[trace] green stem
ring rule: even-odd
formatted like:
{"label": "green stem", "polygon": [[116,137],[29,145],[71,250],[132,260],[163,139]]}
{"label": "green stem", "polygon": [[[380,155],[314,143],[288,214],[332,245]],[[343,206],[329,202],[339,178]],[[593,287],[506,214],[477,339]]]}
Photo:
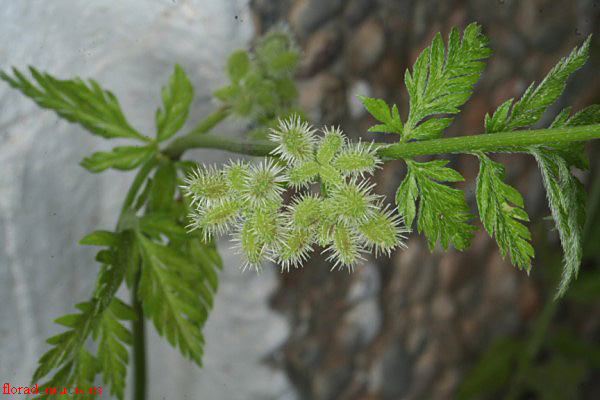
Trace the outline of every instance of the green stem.
{"label": "green stem", "polygon": [[231,113],[229,107],[223,106],[218,109],[203,120],[188,134],[193,135],[204,134],[206,133],[223,120]]}
{"label": "green stem", "polygon": [[153,158],[147,161],[139,170],[134,179],[131,186],[128,191],[125,199],[121,209],[121,217],[131,206],[139,189],[145,180],[145,179],[157,162],[157,159],[153,157]]}
{"label": "green stem", "polygon": [[232,137],[212,135],[185,135],[173,141],[163,152],[168,158],[176,159],[180,157],[183,152],[192,148],[207,148],[218,149],[241,154],[260,156],[265,156],[277,146],[274,143],[265,141],[251,141]]}
{"label": "green stem", "polygon": [[[131,303],[137,318],[132,322],[133,350],[133,375],[134,383],[133,387],[134,393],[133,400],[146,400],[146,378],[145,327],[145,321],[141,303],[138,297],[138,291],[141,269],[140,265],[132,286],[131,293]],[[128,191],[121,209],[117,225],[117,231],[130,228],[136,218],[130,209],[140,188],[151,171],[158,161],[154,156],[153,158],[145,162],[138,171]]]}
{"label": "green stem", "polygon": [[[583,126],[546,129],[482,134],[397,144],[378,149],[378,155],[384,159],[403,159],[419,156],[434,155],[448,153],[495,152],[526,152],[528,147],[539,145],[558,145],[578,141],[584,141],[594,139],[600,139],[600,124]],[[187,134],[172,142],[162,153],[171,158],[178,158],[186,149],[197,148],[213,148],[246,155],[265,156],[276,147],[274,143],[261,141],[253,141],[225,136],[209,135],[195,135]]]}
{"label": "green stem", "polygon": [[479,151],[484,152],[524,152],[529,146],[544,145],[556,145],[579,141],[583,141],[600,138],[600,124],[583,126],[546,129],[495,133],[491,134],[483,134],[405,143],[393,145],[380,149],[378,153],[382,158],[392,159],[409,158],[447,153],[467,153]]}
{"label": "green stem", "polygon": [[131,298],[132,306],[137,317],[132,324],[133,346],[133,377],[134,381],[133,390],[133,400],[146,400],[146,350],[145,327],[145,322],[144,315],[141,303],[138,297],[138,292],[140,276],[140,265],[134,281],[131,293]]}

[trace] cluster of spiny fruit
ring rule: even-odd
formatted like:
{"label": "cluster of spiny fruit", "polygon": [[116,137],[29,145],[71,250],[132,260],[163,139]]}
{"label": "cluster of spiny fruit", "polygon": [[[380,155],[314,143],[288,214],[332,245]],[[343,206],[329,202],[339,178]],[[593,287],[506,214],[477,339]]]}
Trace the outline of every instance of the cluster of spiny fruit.
{"label": "cluster of spiny fruit", "polygon": [[[270,154],[279,160],[269,158],[258,164],[235,161],[222,168],[201,166],[185,179],[184,191],[191,200],[192,215],[188,230],[200,229],[206,239],[230,232],[246,262],[242,267],[260,269],[261,261],[268,259],[280,265],[282,270],[300,266],[317,244],[330,252],[328,259],[334,263],[332,269],[346,267],[351,271],[367,250],[389,254],[396,246],[403,246],[402,235],[406,231],[399,216],[383,203],[381,196],[372,193],[373,186],[364,178],[364,174],[372,174],[381,162],[377,157],[374,145],[361,142],[350,143],[338,128],[325,128],[319,137],[316,130],[297,116],[279,122],[278,127],[270,131],[269,139],[279,145]],[[284,205],[282,195],[286,188],[293,188],[296,192],[289,204]],[[315,184],[320,184],[320,194],[315,193]]]}

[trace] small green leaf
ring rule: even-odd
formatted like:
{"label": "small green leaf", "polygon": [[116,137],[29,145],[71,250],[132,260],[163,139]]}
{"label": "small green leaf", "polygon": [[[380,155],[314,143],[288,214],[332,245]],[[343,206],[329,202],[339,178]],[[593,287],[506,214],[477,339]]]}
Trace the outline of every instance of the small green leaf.
{"label": "small green leaf", "polygon": [[441,132],[445,131],[448,126],[452,123],[453,119],[451,118],[432,118],[423,122],[416,127],[413,131],[412,135],[420,140],[427,140],[434,139],[439,137]]}
{"label": "small green leaf", "polygon": [[275,55],[270,58],[268,67],[276,71],[289,71],[294,69],[300,59],[299,54],[295,51],[288,51]]}
{"label": "small green leaf", "polygon": [[98,230],[85,235],[78,243],[82,245],[97,246],[115,246],[120,239],[118,234],[114,232],[103,230]]}
{"label": "small green leaf", "polygon": [[176,220],[174,220],[172,216],[168,214],[158,213],[149,213],[139,218],[140,229],[144,232],[153,235],[163,234],[171,238],[175,238],[177,237],[182,238],[188,235],[184,227],[178,224]]}
{"label": "small green leaf", "polygon": [[150,192],[147,206],[149,211],[155,211],[168,212],[170,209],[174,201],[174,197],[176,188],[177,180],[176,168],[172,162],[167,162],[156,169]]}
{"label": "small green leaf", "polygon": [[[549,127],[554,128],[573,126],[579,126],[591,124],[596,124],[600,123],[600,105],[597,104],[586,107],[569,118],[571,107],[564,108],[555,119]],[[585,142],[573,142],[566,145],[545,146],[549,149],[559,154],[570,166],[574,166],[582,170],[589,170],[589,163],[585,155],[584,150]]]}
{"label": "small green leaf", "polygon": [[503,182],[504,176],[504,169],[502,165],[493,161],[483,154],[478,154],[480,161],[480,168],[477,180],[476,197],[481,219],[486,230],[490,235],[495,237],[503,257],[510,251],[511,262],[520,268],[529,271],[531,267],[531,260],[534,256],[534,250],[529,242],[531,235],[529,231],[520,221],[529,221],[528,217],[523,208],[523,200],[520,194],[512,187]]}
{"label": "small green leaf", "polygon": [[[54,375],[49,381],[43,382],[35,381],[36,384],[40,383],[39,387],[47,388],[47,390],[42,390],[41,395],[33,397],[33,400],[54,400],[81,399],[92,400],[97,398],[97,394],[91,394],[90,389],[94,384],[95,377],[98,372],[99,366],[97,359],[88,352],[85,348],[81,347],[74,352],[70,358],[69,356],[70,361],[65,363]],[[75,387],[78,393],[72,397],[65,394],[60,394],[65,387]],[[51,390],[56,387],[56,393]],[[80,388],[84,389],[83,395]]]}
{"label": "small green leaf", "polygon": [[[551,212],[556,225],[564,252],[563,272],[557,295],[558,298],[564,294],[570,281],[577,276],[582,254],[581,237],[584,218],[584,192],[579,181],[569,171],[570,165],[585,169],[589,166],[583,152],[583,142],[559,145],[534,146],[529,150],[536,159],[541,171]],[[591,36],[584,41],[582,46],[573,50],[568,57],[562,58],[548,73],[542,82],[536,86],[534,82],[527,88],[519,100],[510,99],[502,104],[491,117],[486,114],[485,121],[486,133],[504,132],[530,126],[538,121],[550,105],[555,102],[564,91],[568,77],[585,63],[588,57]],[[561,111],[553,121],[550,127],[574,126],[600,122],[600,106],[591,106],[568,118],[570,108]],[[513,209],[504,207],[513,213],[513,218],[525,220],[526,216],[520,208]],[[521,225],[516,223],[515,230],[526,229]],[[523,238],[530,234],[525,230],[520,232]],[[493,221],[489,218],[488,225]]]}
{"label": "small green leaf", "polygon": [[81,315],[79,314],[69,314],[71,315],[66,315],[61,317],[54,320],[55,323],[70,328],[76,327],[81,321]]}
{"label": "small green leaf", "polygon": [[[98,331],[99,333],[98,357],[102,370],[104,383],[110,387],[110,394],[115,396],[120,400],[124,399],[124,392],[127,367],[129,356],[125,344],[129,345],[133,343],[133,338],[131,333],[119,320],[125,319],[129,320],[135,318],[135,314],[131,308],[116,298],[114,298],[110,306],[108,311],[104,313],[100,322]],[[123,314],[127,318],[120,318]]]}
{"label": "small green leaf", "polygon": [[582,257],[582,245],[581,240],[585,218],[585,194],[582,183],[570,173],[567,161],[550,151],[540,148],[533,148],[531,151],[539,165],[547,195],[549,205],[560,239],[564,254],[562,277],[556,294],[557,298],[563,296],[567,289],[570,282],[577,277],[578,272]]}
{"label": "small green leaf", "polygon": [[217,99],[223,102],[228,102],[237,97],[241,90],[239,85],[235,85],[226,86],[222,88],[218,89],[213,92],[213,96]]}
{"label": "small green leaf", "polygon": [[93,173],[97,173],[105,170],[109,168],[113,168],[119,170],[130,170],[140,165],[151,157],[155,153],[152,147],[124,146],[115,147],[112,152],[98,152],[94,153],[90,156],[83,159],[80,164],[89,171]]}
{"label": "small green leaf", "polygon": [[157,109],[155,117],[157,133],[157,140],[160,142],[169,138],[177,132],[183,125],[187,119],[189,107],[193,99],[194,93],[193,87],[181,66],[175,64],[175,69],[169,80],[169,87],[163,87],[161,91],[163,103],[163,108]]}
{"label": "small green leaf", "polygon": [[596,124],[600,123],[600,104],[595,104],[587,107],[581,110],[571,117],[568,121],[567,126],[578,126],[592,124]]}
{"label": "small green leaf", "polygon": [[203,276],[203,280],[207,282],[214,293],[218,287],[218,276],[216,270],[218,269],[222,269],[222,261],[213,241],[206,243],[199,239],[191,239],[186,241],[186,249],[188,256],[199,265]]}
{"label": "small green leaf", "polygon": [[448,164],[448,160],[437,160],[428,162],[419,163],[419,168],[423,171],[432,179],[443,182],[459,182],[464,181],[464,178],[456,171],[450,168],[444,166]]}
{"label": "small green leaf", "polygon": [[[529,126],[538,121],[544,112],[564,91],[567,79],[571,74],[580,68],[587,61],[591,36],[591,34],[585,41],[582,46],[573,50],[569,56],[560,60],[548,73],[542,82],[536,87],[534,82],[527,88],[519,100],[515,102],[511,99],[502,104],[496,111],[492,117],[486,116],[486,133],[492,133],[512,130]],[[508,109],[513,102],[512,110],[508,114]]]}
{"label": "small green leaf", "polygon": [[399,113],[396,105],[393,105],[391,112],[385,100],[373,98],[366,97],[368,96],[356,95],[366,109],[374,118],[383,123],[373,126],[368,129],[369,132],[376,132],[402,134],[403,127]]}
{"label": "small green leaf", "polygon": [[200,365],[202,357],[204,341],[201,330],[207,316],[207,307],[201,297],[196,284],[203,276],[201,270],[195,266],[193,262],[179,254],[176,250],[153,242],[148,239],[142,234],[138,233],[137,237],[142,251],[143,267],[139,287],[139,295],[142,300],[145,315],[151,318],[158,333],[166,338],[171,345],[179,348],[182,354]]}
{"label": "small green leaf", "polygon": [[295,82],[291,79],[281,79],[275,81],[275,89],[280,98],[284,101],[293,101],[297,97],[298,93]]}
{"label": "small green leaf", "polygon": [[112,250],[108,250],[104,249],[106,250],[101,250],[97,252],[95,259],[98,262],[103,264],[107,264],[111,265],[116,262],[116,253]]}
{"label": "small green leaf", "polygon": [[457,172],[444,166],[449,161],[434,161],[421,163],[413,161],[407,161],[408,169],[407,175],[399,187],[396,196],[396,202],[400,213],[404,216],[407,226],[411,224],[415,215],[417,196],[419,200],[417,226],[419,232],[423,232],[427,237],[429,246],[432,250],[439,238],[442,247],[446,250],[450,243],[458,250],[467,249],[476,227],[465,223],[472,218],[463,193],[458,190],[436,182],[435,181],[453,182],[462,181],[463,177]]}
{"label": "small green leaf", "polygon": [[137,316],[133,308],[122,301],[118,297],[114,297],[110,307],[113,314],[120,320],[128,320],[132,321],[137,319]]}
{"label": "small green leaf", "polygon": [[514,99],[509,99],[500,105],[496,110],[491,117],[486,113],[484,123],[486,133],[497,132],[501,131],[504,129],[506,121],[508,117],[510,108]]}
{"label": "small green leaf", "polygon": [[289,34],[285,32],[273,30],[261,37],[256,45],[255,50],[256,56],[260,66],[263,68],[268,76],[278,78],[288,77],[295,68],[299,60],[299,53],[292,45],[292,40]]}
{"label": "small green leaf", "polygon": [[481,27],[475,23],[471,23],[465,28],[461,41],[456,28],[452,28],[448,40],[448,48],[446,53],[440,33],[435,36],[431,46],[423,51],[418,57],[413,67],[412,75],[407,69],[405,76],[405,82],[410,98],[409,114],[404,127],[404,141],[413,138],[418,140],[438,138],[451,122],[453,118],[445,118],[438,121],[432,119],[422,122],[425,118],[439,114],[456,114],[461,106],[470,98],[472,87],[478,80],[485,65],[480,61],[490,56],[490,49],[486,47],[489,41],[481,32]]}
{"label": "small green leaf", "polygon": [[408,174],[403,181],[402,181],[397,190],[395,200],[400,214],[403,215],[407,227],[411,227],[412,224],[416,215],[416,202],[419,194],[419,190],[416,178],[414,174]]}
{"label": "small green leaf", "polygon": [[243,50],[238,51],[234,52],[229,56],[227,63],[227,71],[229,78],[232,82],[238,83],[244,76],[248,71],[250,62],[248,56],[247,52]]}

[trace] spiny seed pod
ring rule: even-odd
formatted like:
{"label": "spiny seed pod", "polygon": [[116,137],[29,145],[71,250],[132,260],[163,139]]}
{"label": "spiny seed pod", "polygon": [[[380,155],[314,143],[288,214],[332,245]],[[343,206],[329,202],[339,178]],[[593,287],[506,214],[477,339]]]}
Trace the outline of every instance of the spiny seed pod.
{"label": "spiny seed pod", "polygon": [[322,215],[317,228],[316,240],[319,246],[325,247],[331,243],[333,239],[333,233],[335,228],[339,222],[334,210],[332,209],[335,207],[330,198],[322,201],[321,207]]}
{"label": "spiny seed pod", "polygon": [[241,161],[232,161],[227,165],[226,165],[223,172],[227,179],[231,190],[237,193],[241,192],[244,189],[246,177],[248,176],[249,172],[249,168],[247,164]]}
{"label": "spiny seed pod", "polygon": [[287,208],[289,212],[288,226],[312,230],[318,225],[321,218],[321,200],[314,195],[304,194],[293,199],[292,203]]}
{"label": "spiny seed pod", "polygon": [[276,261],[281,267],[282,271],[284,270],[289,271],[290,267],[292,266],[296,268],[308,258],[308,254],[313,250],[312,248],[313,236],[309,229],[292,227],[282,236]]}
{"label": "spiny seed pod", "polygon": [[387,205],[384,209],[380,204],[377,209],[366,223],[359,225],[358,230],[361,238],[369,251],[375,250],[375,256],[377,257],[379,252],[384,253],[389,256],[392,250],[397,247],[406,247],[402,240],[406,238],[402,234],[409,231],[402,226],[402,218],[397,214],[393,214]]}
{"label": "spiny seed pod", "polygon": [[181,186],[187,196],[192,198],[191,205],[197,205],[201,207],[220,203],[230,198],[231,192],[230,187],[226,178],[221,171],[217,170],[215,166],[202,166],[193,171],[191,175],[184,178],[185,185]]}
{"label": "spiny seed pod", "polygon": [[267,160],[259,164],[250,166],[248,174],[245,178],[245,183],[241,193],[243,199],[253,205],[261,205],[271,201],[276,201],[280,199],[281,194],[284,190],[281,184],[285,178],[281,175],[282,167],[278,166],[271,160]]}
{"label": "spiny seed pod", "polygon": [[352,272],[357,262],[364,259],[360,252],[364,250],[360,244],[359,238],[351,228],[343,224],[337,224],[333,230],[332,236],[333,240],[329,248],[327,248],[331,253],[327,259],[328,261],[332,261],[335,263],[331,269],[347,267],[349,272]]}
{"label": "spiny seed pod", "polygon": [[324,135],[320,142],[317,150],[316,159],[320,164],[325,165],[330,163],[342,145],[346,144],[346,140],[342,132],[339,127],[335,128],[324,128],[322,131]]}
{"label": "spiny seed pod", "polygon": [[203,232],[205,241],[207,241],[214,235],[221,235],[225,233],[238,222],[240,211],[240,202],[237,200],[229,200],[221,203],[217,203],[197,210],[192,216],[195,221],[194,228],[200,228]]}
{"label": "spiny seed pod", "polygon": [[280,202],[270,202],[255,207],[248,216],[248,221],[250,224],[250,229],[252,229],[256,237],[267,246],[273,249],[282,233],[283,219],[279,212]]}
{"label": "spiny seed pod", "polygon": [[328,211],[332,213],[347,224],[356,224],[366,222],[373,214],[376,209],[376,202],[380,197],[370,192],[375,184],[368,184],[368,181],[362,181],[359,185],[354,178],[349,181],[337,186],[333,187],[330,193],[331,205]]}
{"label": "spiny seed pod", "polygon": [[266,254],[266,247],[264,243],[260,241],[252,227],[251,222],[247,220],[241,226],[239,230],[233,239],[235,246],[238,250],[238,253],[244,256],[246,260],[241,268],[243,272],[247,269],[254,269],[258,272],[261,268],[261,263]]}
{"label": "spiny seed pod", "polygon": [[376,156],[376,150],[372,143],[366,144],[359,141],[358,143],[348,143],[343,146],[333,162],[333,166],[345,176],[363,176],[364,173],[371,174],[378,168],[382,161]]}
{"label": "spiny seed pod", "polygon": [[292,164],[311,160],[314,156],[315,137],[314,133],[317,132],[307,123],[302,121],[298,115],[294,114],[290,119],[284,120],[280,120],[278,127],[270,130],[269,139],[279,145],[270,154],[281,156],[280,158]]}

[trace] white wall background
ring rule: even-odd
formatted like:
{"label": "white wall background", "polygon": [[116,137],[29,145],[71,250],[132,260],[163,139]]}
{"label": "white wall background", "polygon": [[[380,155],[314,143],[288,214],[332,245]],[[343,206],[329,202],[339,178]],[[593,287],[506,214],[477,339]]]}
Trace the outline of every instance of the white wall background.
{"label": "white wall background", "polygon": [[[14,387],[28,384],[38,358],[47,348],[43,340],[62,330],[52,322],[57,316],[73,312],[73,304],[88,299],[98,267],[93,260],[94,250],[80,246],[76,242],[89,231],[114,228],[119,207],[133,175],[110,171],[97,175],[90,174],[77,164],[84,156],[119,143],[92,136],[79,127],[62,121],[51,112],[42,109],[1,81],[0,86],[0,383],[8,382]],[[222,67],[228,52],[246,45],[253,32],[246,0],[120,0],[116,1],[34,0],[0,0],[0,69],[7,70],[13,65],[23,71],[29,64],[60,78],[91,77],[116,94],[131,125],[149,135],[153,134],[153,113],[160,101],[159,89],[167,80],[176,61],[183,66],[197,90],[188,127],[211,111],[210,92],[224,82]],[[268,310],[267,299],[275,285],[275,271],[269,268],[260,276],[238,271],[239,260],[227,250],[228,242],[220,244],[225,264],[215,308],[205,328],[207,343],[203,370],[184,359],[155,334],[149,323],[149,399],[292,399],[296,397],[284,374],[267,366],[263,361],[286,338],[288,327],[282,318]],[[224,160],[225,153],[196,151],[193,157],[211,162]],[[236,124],[229,124],[222,132],[235,130]]]}

